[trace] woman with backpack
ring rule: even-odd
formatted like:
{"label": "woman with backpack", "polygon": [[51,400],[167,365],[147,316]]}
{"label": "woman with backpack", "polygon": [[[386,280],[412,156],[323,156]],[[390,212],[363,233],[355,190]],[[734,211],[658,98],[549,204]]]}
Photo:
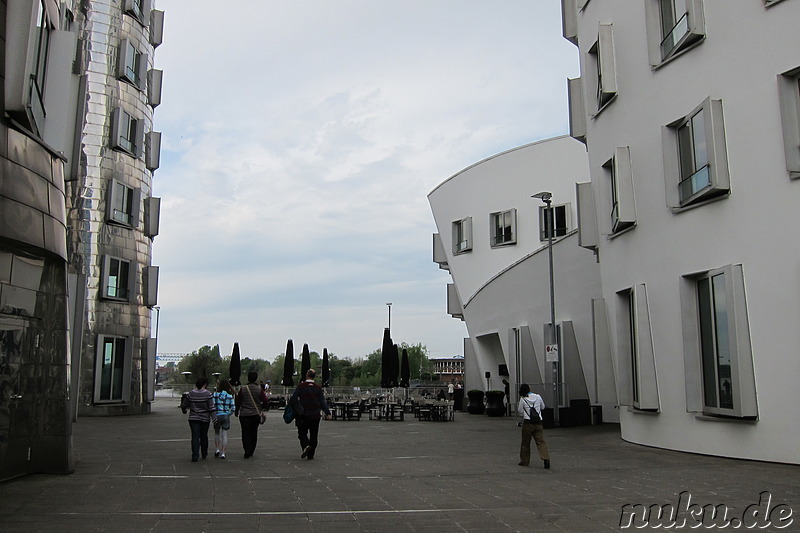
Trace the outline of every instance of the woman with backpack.
{"label": "woman with backpack", "polygon": [[519,466],[528,466],[530,462],[530,457],[531,453],[530,444],[532,437],[535,441],[538,452],[543,462],[545,470],[550,468],[550,461],[549,452],[544,438],[541,412],[545,406],[541,396],[531,391],[528,384],[521,384],[519,389],[520,399],[518,406],[518,412],[523,416],[522,429],[522,435]]}

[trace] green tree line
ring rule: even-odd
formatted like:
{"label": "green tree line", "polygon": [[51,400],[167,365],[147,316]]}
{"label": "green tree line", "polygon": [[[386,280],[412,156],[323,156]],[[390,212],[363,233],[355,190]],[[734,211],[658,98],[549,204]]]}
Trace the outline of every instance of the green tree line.
{"label": "green tree line", "polygon": [[[329,352],[329,364],[331,375],[330,386],[359,386],[363,388],[378,387],[380,383],[381,361],[381,350],[378,349],[364,356],[356,358],[341,357]],[[194,383],[198,377],[203,376],[210,379],[217,373],[223,378],[229,378],[230,355],[222,358],[218,344],[213,347],[206,345],[186,356],[179,363],[171,379],[173,383]],[[246,381],[245,376],[252,371],[258,372],[258,381],[270,381],[274,386],[278,386],[282,380],[286,353],[280,353],[271,363],[264,359],[241,357],[242,381]],[[429,381],[437,378],[431,374],[431,364],[429,360],[427,347],[420,343],[414,344],[400,343],[397,348],[400,355],[405,348],[408,354],[411,379]],[[321,377],[322,365],[322,356],[314,351],[310,351],[311,365]],[[295,359],[295,373],[299,373],[301,361],[297,353]],[[300,376],[295,376],[296,384]]]}

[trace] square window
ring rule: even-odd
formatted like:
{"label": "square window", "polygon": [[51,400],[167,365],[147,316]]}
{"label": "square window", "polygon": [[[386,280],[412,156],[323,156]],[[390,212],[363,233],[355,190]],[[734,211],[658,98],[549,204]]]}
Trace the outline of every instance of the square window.
{"label": "square window", "polygon": [[143,153],[144,135],[143,129],[144,123],[142,120],[135,118],[121,108],[114,108],[112,115],[112,134],[111,136],[113,148],[118,149],[138,158]]}
{"label": "square window", "polygon": [[490,223],[491,233],[490,238],[491,246],[494,247],[516,243],[516,210],[512,209],[506,211],[490,213]]}
{"label": "square window", "polygon": [[130,301],[133,285],[133,273],[132,262],[109,256],[103,256],[102,285],[101,297],[107,299],[123,301]]}
{"label": "square window", "polygon": [[472,250],[472,220],[470,216],[452,223],[453,241],[453,254],[456,255],[462,253],[467,252]]}
{"label": "square window", "polygon": [[569,214],[567,204],[562,204],[549,207],[543,206],[539,208],[540,241],[547,241],[550,237],[555,238],[565,236],[569,230]]}
{"label": "square window", "polygon": [[645,4],[649,54],[652,65],[657,66],[697,44],[705,38],[705,24],[703,8],[703,0],[646,0]]}
{"label": "square window", "polygon": [[107,202],[107,221],[128,226],[137,226],[138,222],[140,195],[140,190],[128,186],[116,180],[110,181],[109,195]]}
{"label": "square window", "polygon": [[730,190],[730,178],[728,168],[722,107],[722,101],[708,99],[686,116],[664,127],[662,133],[664,163],[668,205],[675,210],[687,207],[712,199],[726,196]]}

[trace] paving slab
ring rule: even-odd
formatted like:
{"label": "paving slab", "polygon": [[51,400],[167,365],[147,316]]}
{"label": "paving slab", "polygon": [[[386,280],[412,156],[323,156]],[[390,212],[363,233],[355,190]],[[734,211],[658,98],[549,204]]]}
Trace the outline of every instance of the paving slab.
{"label": "paving slab", "polygon": [[[189,426],[175,399],[158,397],[150,415],[112,418],[80,418],[74,426],[75,472],[70,475],[32,475],[0,484],[0,532],[202,532],[223,529],[274,532],[399,532],[619,531],[624,505],[676,506],[690,494],[692,505],[727,507],[728,517],[741,518],[746,508],[759,505],[762,493],[769,493],[771,508],[782,505],[791,510],[792,523],[768,524],[759,531],[800,531],[800,466],[710,457],[639,446],[622,441],[617,424],[545,430],[553,466],[545,471],[537,460],[528,467],[517,466],[520,432],[513,418],[456,413],[453,423],[418,421],[409,415],[402,423],[371,420],[323,421],[320,432],[320,446],[313,461],[302,459],[294,426],[284,424],[279,412],[271,412],[260,432],[255,456],[244,459],[238,422],[233,420],[226,460],[213,458],[213,430],[209,432],[212,447],[209,459],[190,462]],[[655,528],[651,520],[642,529]]]}

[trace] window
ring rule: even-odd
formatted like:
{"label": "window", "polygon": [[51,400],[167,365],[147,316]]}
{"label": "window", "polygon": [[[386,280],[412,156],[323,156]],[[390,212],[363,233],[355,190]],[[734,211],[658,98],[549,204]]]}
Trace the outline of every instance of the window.
{"label": "window", "polygon": [[452,223],[453,251],[454,255],[470,251],[472,250],[472,220],[470,216]]}
{"label": "window", "polygon": [[115,108],[112,114],[112,133],[111,138],[113,147],[136,157],[140,157],[143,151],[143,121],[132,116],[120,108]]}
{"label": "window", "polygon": [[539,213],[540,241],[545,241],[549,239],[551,235],[555,238],[566,235],[568,231],[568,225],[569,215],[567,205],[563,204],[549,207],[540,206]]}
{"label": "window", "polygon": [[616,147],[614,157],[604,165],[610,178],[611,206],[610,220],[611,224],[611,233],[615,234],[635,225],[636,219],[635,204],[629,147]]}
{"label": "window", "polygon": [[516,210],[512,209],[507,211],[497,212],[490,214],[490,226],[491,230],[490,241],[492,247],[496,247],[516,243]]}
{"label": "window", "polygon": [[725,196],[729,193],[730,187],[722,108],[722,101],[708,99],[688,115],[663,128],[662,134],[666,184],[668,205],[674,209],[686,207],[711,199]]}
{"label": "window", "polygon": [[658,391],[655,368],[655,361],[646,289],[643,283],[631,288],[618,292],[618,307],[617,314],[619,367],[620,373],[619,395],[621,405],[629,405],[636,409],[654,411],[659,409]]}
{"label": "window", "polygon": [[683,319],[685,368],[687,380],[687,404],[689,411],[700,411],[706,414],[750,418],[757,417],[756,393],[742,265],[729,265],[724,267],[684,277],[681,292],[682,307],[686,309],[696,309],[696,314],[684,313]]}
{"label": "window", "polygon": [[129,261],[109,256],[103,256],[102,275],[102,287],[101,298],[123,301],[130,301],[133,290],[133,282],[135,270],[134,265]]}
{"label": "window", "polygon": [[612,24],[600,24],[599,29],[597,42],[590,48],[589,53],[593,60],[592,64],[595,66],[595,70],[594,77],[596,81],[596,94],[597,109],[600,110],[617,95],[617,89],[614,54]]}
{"label": "window", "polygon": [[783,130],[784,146],[787,169],[791,178],[800,178],[800,66],[778,76],[779,92],[781,115]]}
{"label": "window", "polygon": [[107,205],[108,210],[107,215],[108,221],[134,227],[138,226],[139,206],[141,194],[140,189],[134,189],[116,180],[111,180]]}
{"label": "window", "polygon": [[652,65],[657,66],[702,41],[705,36],[705,25],[703,9],[703,0],[646,0],[645,6],[650,58]]}
{"label": "window", "polygon": [[130,366],[131,338],[99,335],[98,340],[95,373],[95,403],[122,402],[130,396]]}
{"label": "window", "polygon": [[149,24],[151,5],[151,0],[124,0],[124,11],[128,14],[132,16],[143,25]]}
{"label": "window", "polygon": [[140,52],[129,39],[124,39],[120,42],[119,65],[118,77],[129,82],[140,90],[144,89],[147,72],[147,55]]}

